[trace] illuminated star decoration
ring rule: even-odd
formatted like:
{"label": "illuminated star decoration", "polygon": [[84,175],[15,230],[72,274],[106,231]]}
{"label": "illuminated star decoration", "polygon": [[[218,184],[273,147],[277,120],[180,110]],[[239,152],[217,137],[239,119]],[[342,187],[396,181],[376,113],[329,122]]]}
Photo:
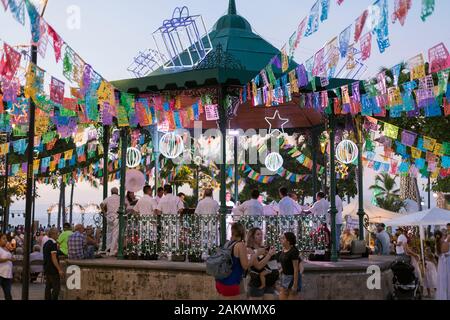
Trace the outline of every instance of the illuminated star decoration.
{"label": "illuminated star decoration", "polygon": [[[288,119],[282,118],[281,117],[278,110],[276,110],[273,116],[274,117],[265,117],[265,121],[269,124],[269,135],[272,135],[273,133],[278,132],[278,134],[284,133],[284,127],[289,121]],[[279,129],[272,130],[272,124],[270,120],[275,120],[275,118],[278,118],[279,121],[283,121],[283,122],[280,127],[281,128],[281,132]]]}

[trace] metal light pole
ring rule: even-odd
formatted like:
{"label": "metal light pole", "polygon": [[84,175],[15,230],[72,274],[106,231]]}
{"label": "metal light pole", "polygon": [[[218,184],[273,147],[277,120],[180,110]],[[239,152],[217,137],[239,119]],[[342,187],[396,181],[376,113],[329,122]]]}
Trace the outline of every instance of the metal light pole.
{"label": "metal light pole", "polygon": [[358,148],[358,189],[358,206],[359,228],[360,232],[359,233],[359,240],[364,240],[364,218],[365,214],[364,207],[364,203],[363,190],[364,192],[363,183],[363,162],[362,158],[363,148],[363,124],[362,117],[359,115],[356,119],[357,127],[357,132],[358,140],[357,138]]}
{"label": "metal light pole", "polygon": [[126,128],[121,128],[121,157],[120,180],[120,204],[118,213],[119,217],[119,228],[118,251],[118,259],[123,259],[123,245],[124,225],[125,203],[126,190],[125,189],[126,167],[126,154],[128,146],[128,137]]}
{"label": "metal light pole", "polygon": [[152,137],[153,141],[153,145],[155,160],[155,177],[154,175],[155,184],[154,188],[155,194],[155,198],[157,195],[157,190],[159,186],[159,170],[160,172],[159,163],[160,154],[159,145],[159,135],[157,125],[154,125],[153,130]]}
{"label": "metal light pole", "polygon": [[[22,300],[29,300],[30,264],[31,241],[32,237],[31,232],[31,225],[32,211],[31,213],[33,199],[32,198],[32,189],[34,178],[33,168],[34,152],[35,122],[35,109],[36,107],[33,99],[30,99],[29,118],[28,138],[27,157],[27,184],[25,214],[25,226],[24,249],[22,280]],[[31,45],[31,63],[37,65],[37,45]],[[47,1],[45,1],[41,15],[43,17],[47,5]]]}
{"label": "metal light pole", "polygon": [[336,217],[337,213],[336,202],[336,181],[335,158],[335,117],[333,107],[332,111],[329,116],[330,136],[330,207],[329,211],[331,220],[331,246],[332,244],[331,253],[331,261],[336,262],[338,261],[337,251],[336,234]]}
{"label": "metal light pole", "polygon": [[431,209],[431,178],[429,174],[427,181],[428,180],[427,182],[428,186],[428,209]]}
{"label": "metal light pole", "polygon": [[221,135],[221,139],[222,155],[220,167],[220,229],[220,233],[221,245],[224,245],[226,241],[226,216],[227,212],[226,201],[226,138],[227,116],[225,108],[223,104],[223,100],[222,91],[224,89],[220,86],[218,90],[219,114],[220,117],[219,124]]}
{"label": "metal light pole", "polygon": [[[109,142],[110,136],[109,138],[110,126],[104,126],[103,129],[103,199],[106,199],[108,196],[108,158],[109,146]],[[102,218],[102,245],[101,250],[106,252],[107,230],[107,222],[106,213],[103,213]]]}
{"label": "metal light pole", "polygon": [[72,181],[71,188],[70,199],[69,216],[69,222],[71,226],[73,222],[73,201],[74,191],[75,181]]}
{"label": "metal light pole", "polygon": [[313,203],[316,202],[316,195],[318,191],[318,183],[317,162],[317,156],[318,150],[319,138],[317,134],[316,135],[316,130],[312,129],[312,159],[313,163],[312,170],[312,175]]}
{"label": "metal light pole", "polygon": [[62,176],[61,190],[62,194],[61,203],[62,223],[63,226],[66,222],[66,214],[65,197],[65,190],[66,184],[64,180],[64,176]]}
{"label": "metal light pole", "polygon": [[[8,151],[5,155],[5,166],[4,187],[4,200],[3,215],[4,213],[3,220],[3,224],[2,233],[6,233],[9,223],[9,207],[8,200],[9,202],[8,193],[8,189],[9,169],[8,171],[9,163],[9,155],[8,157],[9,152]],[[9,143],[9,137],[10,139],[9,133],[6,133],[6,143]]]}

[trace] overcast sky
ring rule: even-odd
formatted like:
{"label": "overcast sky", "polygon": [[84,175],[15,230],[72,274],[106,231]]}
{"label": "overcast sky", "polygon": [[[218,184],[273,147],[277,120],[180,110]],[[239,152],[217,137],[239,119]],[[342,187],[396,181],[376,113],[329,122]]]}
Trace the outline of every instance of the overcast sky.
{"label": "overcast sky", "polygon": [[[229,0],[154,0],[150,1],[146,0],[49,0],[45,18],[71,47],[88,63],[107,80],[116,80],[130,77],[127,68],[138,51],[155,47],[151,34],[161,25],[163,20],[171,17],[173,9],[178,6],[188,5],[191,14],[202,14],[208,29],[212,28],[217,19],[226,12]],[[398,22],[389,25],[391,47],[383,54],[379,53],[375,40],[372,44],[372,55],[367,64],[367,77],[373,75],[383,66],[390,67],[420,53],[426,54],[428,49],[440,42],[444,42],[450,48],[450,20],[447,15],[450,10],[450,1],[436,0],[436,12],[424,23],[420,18],[421,0],[412,0],[413,4],[403,28]],[[255,32],[279,48],[285,44],[300,22],[309,12],[315,0],[282,0],[278,1],[260,0],[256,1],[244,0],[236,0],[238,13],[246,18],[251,24]],[[296,62],[302,62],[309,58],[327,42],[351,24],[374,1],[364,0],[345,0],[341,6],[337,5],[335,0],[331,0],[329,19],[321,24],[318,32],[303,40],[295,56]],[[12,45],[29,43],[28,17],[26,28],[13,19],[10,12],[4,13],[0,8],[0,39]],[[46,70],[47,74],[62,79],[62,64],[55,64],[53,50],[49,46],[45,60],[39,57],[39,66]],[[96,191],[83,184],[76,188],[75,201],[80,203],[99,202],[101,198],[101,190]],[[58,192],[46,188],[39,188],[43,196],[38,201],[37,210],[42,211],[58,199]],[[71,20],[78,11],[80,19],[79,28],[70,28]],[[369,184],[373,178],[373,174],[369,168],[366,173]],[[394,0],[388,0],[390,15],[394,7]],[[19,202],[13,208],[23,208],[25,203]],[[366,190],[366,197],[370,199],[370,194]]]}

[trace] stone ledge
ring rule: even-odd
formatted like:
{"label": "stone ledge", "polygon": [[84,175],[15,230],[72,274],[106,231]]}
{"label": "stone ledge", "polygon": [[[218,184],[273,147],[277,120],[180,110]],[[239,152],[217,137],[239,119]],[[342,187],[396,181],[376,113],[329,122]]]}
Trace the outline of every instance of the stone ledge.
{"label": "stone ledge", "polygon": [[[114,258],[100,258],[102,259],[84,260],[67,260],[67,264],[87,267],[91,267],[133,269],[161,270],[164,271],[183,271],[205,273],[206,271],[206,267],[205,263],[176,262],[160,260],[155,261],[135,260],[118,260]],[[391,263],[395,260],[395,256],[370,256],[369,258],[346,260],[342,259],[338,262],[309,261],[305,263],[305,272],[365,272],[370,265],[378,265],[382,272],[390,268]]]}

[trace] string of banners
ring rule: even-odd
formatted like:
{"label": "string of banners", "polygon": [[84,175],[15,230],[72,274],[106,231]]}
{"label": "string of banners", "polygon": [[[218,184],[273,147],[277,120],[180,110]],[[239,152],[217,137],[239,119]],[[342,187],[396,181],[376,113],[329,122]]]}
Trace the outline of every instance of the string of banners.
{"label": "string of banners", "polygon": [[[427,117],[450,115],[450,93],[448,82],[450,71],[450,56],[445,44],[441,43],[429,49],[428,53],[429,63],[429,70],[427,75],[425,62],[422,53],[406,61],[411,80],[400,85],[399,81],[402,64],[398,64],[390,70],[394,79],[389,79],[384,71],[378,74],[375,79],[358,81],[332,90],[336,97],[330,99],[328,90],[309,92],[311,93],[300,94],[300,107],[305,108],[310,108],[322,113],[330,114],[333,107],[335,114],[361,114],[367,116],[375,116],[386,117],[388,111],[391,118],[399,117],[404,113],[413,118],[422,114]],[[281,78],[281,82],[272,90],[267,87],[251,90],[248,86],[247,90],[241,89],[241,99],[243,103],[251,99],[256,107],[262,103],[267,106],[277,105],[291,101],[294,93],[299,93],[300,88],[307,85],[307,81],[298,81],[305,78],[304,70],[301,66]],[[394,84],[388,87],[388,79]],[[361,88],[365,90],[365,94],[361,94]],[[433,78],[437,79],[437,84]]]}
{"label": "string of banners", "polygon": [[[21,83],[17,73],[20,67],[22,55],[7,43],[3,43],[3,52],[0,62],[1,89],[3,93],[0,100],[0,132],[11,132],[11,126],[27,129],[30,98],[34,101],[38,108],[37,115],[37,129],[45,131],[51,122],[62,130],[69,128],[74,131],[77,124],[90,124],[97,123],[105,125],[112,125],[114,117],[120,127],[131,126],[131,127],[152,125],[157,123],[170,129],[181,128],[187,125],[188,121],[198,120],[205,107],[212,105],[210,97],[205,96],[191,106],[181,108],[181,97],[158,96],[152,97],[140,97],[132,94],[120,92],[110,83],[103,78],[72,49],[38,13],[36,7],[28,0],[16,0],[14,1],[3,1],[5,10],[10,10],[17,21],[24,25],[25,21],[25,12],[28,12],[33,40],[33,44],[37,45],[39,54],[44,57],[48,43],[52,40],[56,62],[62,62],[63,68],[63,74],[70,83],[70,97],[65,97],[65,82],[51,76],[49,97],[44,92],[44,80],[47,72],[34,64],[27,62],[24,90],[24,97],[19,97]],[[22,130],[22,136],[27,131]]]}
{"label": "string of banners", "polygon": [[[328,19],[329,0],[317,0],[312,7],[309,15],[302,20],[298,26],[297,31],[290,37],[289,44],[290,48],[288,54],[285,46],[281,49],[281,53],[272,58],[266,67],[249,83],[243,88],[243,102],[252,99],[254,105],[279,105],[284,93],[285,100],[289,101],[291,93],[298,93],[298,88],[305,87],[311,84],[313,91],[317,91],[315,76],[320,78],[322,87],[328,86],[330,78],[334,77],[340,60],[345,58],[345,68],[350,71],[362,65],[362,62],[370,58],[372,49],[372,35],[376,35],[379,52],[383,54],[390,45],[389,30],[389,17],[392,16],[392,23],[399,21],[402,27],[412,6],[412,0],[396,0],[394,11],[390,16],[387,0],[377,0],[370,6],[351,24],[344,29],[341,33],[330,40],[325,45],[303,64],[299,65],[293,70],[287,73],[289,66],[289,62],[300,43],[301,39],[315,33],[319,28],[319,22]],[[435,10],[435,0],[423,0],[421,10],[421,18],[424,22]],[[275,78],[274,67],[278,68],[284,74],[280,80]],[[289,81],[290,90],[286,90],[286,86]],[[364,28],[369,30],[363,35]],[[355,46],[359,42],[359,51]]]}
{"label": "string of banners", "polygon": [[254,170],[248,165],[244,164],[241,168],[247,176],[249,178],[260,183],[267,184],[272,182],[278,176],[282,177],[289,181],[297,183],[304,181],[312,176],[309,174],[296,174],[282,168],[277,171],[275,175],[269,176],[262,175]]}
{"label": "string of banners", "polygon": [[[450,175],[450,142],[445,142],[439,143],[436,139],[426,136],[420,135],[411,131],[402,129],[396,126],[376,119],[371,117],[366,117],[364,124],[364,129],[373,134],[378,132],[381,127],[383,130],[380,138],[374,141],[369,137],[366,140],[364,159],[368,167],[372,168],[376,171],[382,171],[390,173],[417,177],[420,173],[422,177],[430,177],[434,179],[439,177],[444,178]],[[386,159],[390,159],[389,163],[375,160],[375,142],[384,147],[384,154],[380,156]],[[402,160],[398,161],[393,158],[394,154],[400,155]]]}

